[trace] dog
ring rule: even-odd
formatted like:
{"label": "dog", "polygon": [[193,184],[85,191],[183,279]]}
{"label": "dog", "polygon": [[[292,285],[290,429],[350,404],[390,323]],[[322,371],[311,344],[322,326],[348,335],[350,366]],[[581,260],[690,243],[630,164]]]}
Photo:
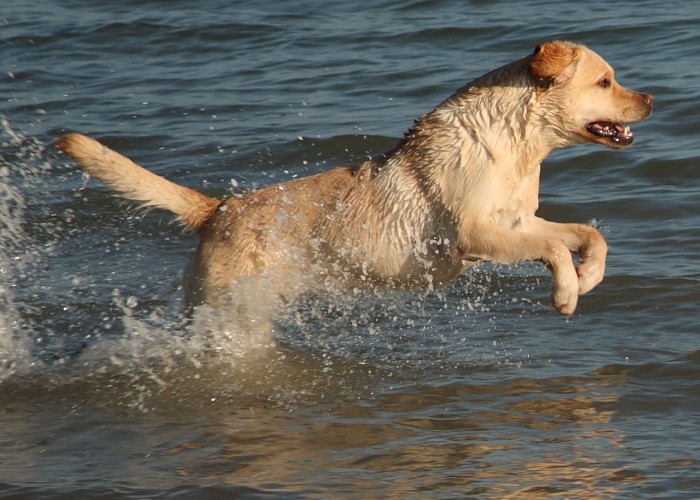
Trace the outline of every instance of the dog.
{"label": "dog", "polygon": [[74,133],[60,139],[57,145],[91,175],[142,207],[168,210],[199,235],[199,247],[185,271],[184,286],[187,303],[195,307],[203,303],[218,308],[235,305],[230,298],[253,282],[263,280],[254,301],[275,301],[277,296],[295,296],[295,289],[322,288],[333,281],[355,286],[409,289],[442,287],[479,260],[510,264],[526,261],[542,261],[553,273],[552,300],[557,310],[568,317],[575,313],[579,296],[590,291],[603,280],[608,245],[597,230],[585,224],[549,222],[537,216],[541,163],[553,149],[583,143],[594,143],[620,150],[632,144],[634,137],[628,124],[648,118],[653,108],[653,96],[623,88],[615,79],[612,67],[586,46],[564,41],[551,41],[538,45],[533,53],[475,79],[418,120],[393,150],[360,163],[275,185],[221,201],[155,175],[93,139]]}

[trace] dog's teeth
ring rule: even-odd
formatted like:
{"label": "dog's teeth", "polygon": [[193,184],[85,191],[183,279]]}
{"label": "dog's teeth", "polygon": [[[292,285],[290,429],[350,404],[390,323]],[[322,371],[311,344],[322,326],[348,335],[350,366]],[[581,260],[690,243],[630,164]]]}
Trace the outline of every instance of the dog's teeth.
{"label": "dog's teeth", "polygon": [[625,126],[624,129],[624,133],[625,135],[629,135],[631,132],[630,128],[629,126]]}

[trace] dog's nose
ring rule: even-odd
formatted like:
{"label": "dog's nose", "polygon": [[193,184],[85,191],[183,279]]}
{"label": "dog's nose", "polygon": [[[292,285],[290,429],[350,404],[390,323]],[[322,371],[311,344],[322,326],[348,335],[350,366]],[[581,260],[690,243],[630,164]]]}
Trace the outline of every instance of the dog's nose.
{"label": "dog's nose", "polygon": [[648,94],[641,94],[642,99],[644,103],[645,104],[650,107],[652,107],[654,99],[652,95]]}

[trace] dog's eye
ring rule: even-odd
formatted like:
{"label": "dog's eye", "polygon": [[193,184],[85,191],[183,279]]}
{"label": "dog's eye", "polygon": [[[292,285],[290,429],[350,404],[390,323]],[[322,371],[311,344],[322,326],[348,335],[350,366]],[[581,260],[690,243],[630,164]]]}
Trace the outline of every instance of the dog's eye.
{"label": "dog's eye", "polygon": [[608,78],[602,78],[597,84],[603,88],[609,88],[611,85],[611,80]]}

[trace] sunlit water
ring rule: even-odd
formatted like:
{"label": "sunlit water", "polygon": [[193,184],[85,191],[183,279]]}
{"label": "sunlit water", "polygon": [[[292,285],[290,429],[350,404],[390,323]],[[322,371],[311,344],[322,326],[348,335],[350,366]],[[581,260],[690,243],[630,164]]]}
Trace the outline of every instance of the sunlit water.
{"label": "sunlit water", "polygon": [[[160,497],[180,494],[299,498],[451,498],[473,496],[500,498],[694,498],[700,487],[700,371],[698,242],[700,230],[698,16],[693,2],[580,3],[544,2],[379,2],[370,7],[322,2],[196,3],[156,1],[95,5],[79,1],[5,2],[0,9],[0,104],[0,496]],[[549,305],[550,274],[536,263],[511,268],[483,264],[438,292],[397,293],[339,289],[273,310],[260,302],[260,320],[274,317],[277,345],[250,350],[223,314],[183,318],[179,275],[196,241],[162,213],[140,214],[83,174],[51,144],[68,130],[92,134],[161,175],[220,197],[331,168],[391,148],[413,121],[473,77],[529,52],[537,42],[560,37],[588,44],[612,63],[622,84],[656,96],[654,115],[634,128],[637,142],[623,153],[588,145],[554,153],[544,166],[541,215],[551,220],[591,222],[605,234],[611,247],[605,283],[581,299],[577,315],[567,321]]]}

